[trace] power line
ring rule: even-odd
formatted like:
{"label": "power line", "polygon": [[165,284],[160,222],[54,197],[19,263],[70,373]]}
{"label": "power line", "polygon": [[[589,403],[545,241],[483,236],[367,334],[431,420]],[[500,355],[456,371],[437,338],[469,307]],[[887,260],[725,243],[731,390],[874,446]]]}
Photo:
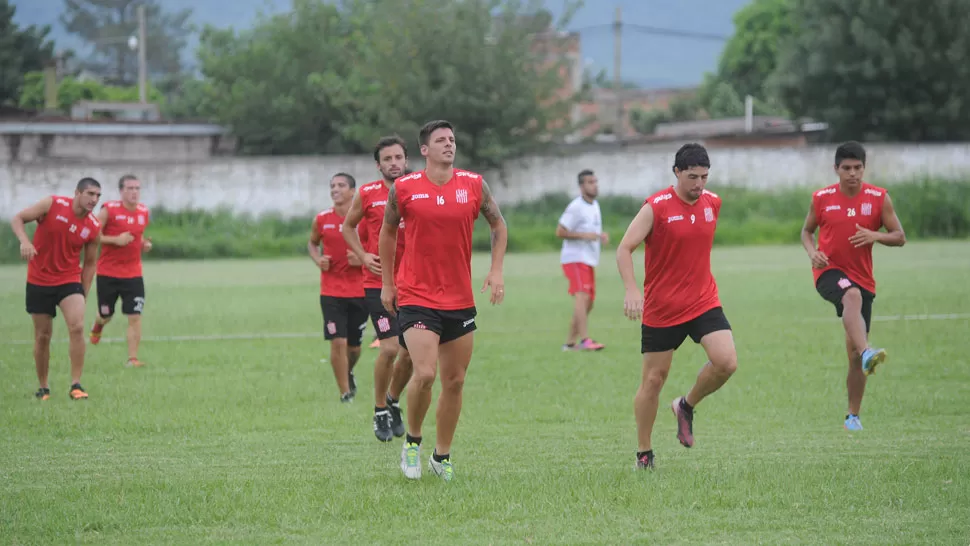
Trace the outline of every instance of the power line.
{"label": "power line", "polygon": [[[691,31],[658,27],[629,23],[620,23],[622,29],[627,29],[645,34],[678,38],[689,38],[713,41],[719,41],[723,42],[729,40],[730,36],[716,34],[695,32]],[[611,23],[609,24],[603,24],[586,26],[576,29],[570,29],[574,32],[583,32],[593,30],[614,30],[615,24]]]}

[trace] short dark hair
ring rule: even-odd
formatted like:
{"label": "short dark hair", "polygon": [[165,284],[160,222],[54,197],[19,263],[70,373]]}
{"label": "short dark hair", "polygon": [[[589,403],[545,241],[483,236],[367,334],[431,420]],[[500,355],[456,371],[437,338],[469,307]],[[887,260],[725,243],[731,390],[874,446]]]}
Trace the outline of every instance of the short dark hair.
{"label": "short dark hair", "polygon": [[683,171],[687,170],[693,167],[699,167],[710,168],[710,161],[708,153],[705,147],[698,143],[689,143],[684,145],[676,152],[673,169]]}
{"label": "short dark hair", "polygon": [[420,129],[419,136],[419,144],[423,146],[428,144],[431,134],[438,129],[449,129],[454,131],[454,127],[450,122],[443,120],[435,120],[427,123]]}
{"label": "short dark hair", "polygon": [[584,182],[586,177],[594,175],[593,171],[589,169],[584,169],[578,173],[577,177],[578,185],[582,185]]}
{"label": "short dark hair", "polygon": [[89,177],[84,178],[80,179],[76,186],[76,192],[82,192],[86,191],[89,187],[96,187],[101,189],[101,185],[98,181],[93,178]]}
{"label": "short dark hair", "polygon": [[404,153],[405,158],[409,157],[405,141],[400,137],[396,135],[382,137],[374,148],[374,158],[375,162],[380,162],[380,152],[384,149],[396,145],[401,146]]}
{"label": "short dark hair", "polygon": [[837,147],[835,154],[835,166],[837,167],[841,165],[842,161],[849,159],[853,159],[861,161],[864,166],[866,163],[866,152],[864,148],[859,142],[853,141],[848,141]]}
{"label": "short dark hair", "polygon": [[118,186],[119,190],[123,190],[126,182],[133,180],[138,180],[138,177],[132,174],[124,174],[119,180]]}
{"label": "short dark hair", "polygon": [[338,177],[342,177],[346,179],[350,188],[356,188],[356,182],[355,178],[351,175],[347,173],[343,172],[339,172],[330,179],[332,180]]}

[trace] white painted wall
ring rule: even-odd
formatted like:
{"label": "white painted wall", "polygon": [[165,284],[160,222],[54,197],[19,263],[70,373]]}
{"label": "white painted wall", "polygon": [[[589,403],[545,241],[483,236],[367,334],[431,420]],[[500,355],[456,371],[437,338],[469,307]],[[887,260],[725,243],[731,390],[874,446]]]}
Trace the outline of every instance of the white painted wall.
{"label": "white painted wall", "polygon": [[[328,179],[338,171],[350,172],[362,183],[376,179],[378,175],[371,156],[323,156],[319,157],[274,157],[211,159],[200,161],[146,162],[135,164],[112,162],[55,162],[7,163],[0,165],[0,216],[8,218],[19,210],[49,193],[71,194],[78,179],[90,175],[103,183],[105,199],[117,198],[117,178],[130,171],[143,180],[143,199],[150,207],[214,209],[225,206],[238,213],[281,213],[288,216],[308,214],[329,206]],[[501,204],[532,200],[550,192],[575,192],[576,174],[585,167],[597,172],[603,195],[627,195],[643,197],[672,182],[671,170],[676,144],[527,158],[507,165],[501,172],[486,173],[491,186]],[[818,187],[835,181],[832,169],[834,146],[785,149],[712,149],[712,165],[710,189],[729,184],[764,189],[801,186]],[[867,179],[884,186],[922,176],[970,180],[970,143],[945,144],[867,145],[869,156]],[[411,168],[422,168],[420,159]]]}

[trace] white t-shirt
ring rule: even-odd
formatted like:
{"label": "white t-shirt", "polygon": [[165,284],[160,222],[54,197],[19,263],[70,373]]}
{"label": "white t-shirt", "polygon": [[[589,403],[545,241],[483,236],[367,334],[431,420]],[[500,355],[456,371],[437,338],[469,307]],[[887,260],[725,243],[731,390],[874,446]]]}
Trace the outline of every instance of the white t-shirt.
{"label": "white t-shirt", "polygon": [[[599,204],[595,200],[591,203],[587,202],[581,196],[575,198],[567,207],[559,220],[560,225],[573,232],[590,232],[600,234],[602,230],[601,214]],[[574,263],[583,263],[593,267],[598,266],[601,248],[601,242],[599,238],[595,240],[584,240],[564,239],[562,244],[561,257],[561,264]]]}

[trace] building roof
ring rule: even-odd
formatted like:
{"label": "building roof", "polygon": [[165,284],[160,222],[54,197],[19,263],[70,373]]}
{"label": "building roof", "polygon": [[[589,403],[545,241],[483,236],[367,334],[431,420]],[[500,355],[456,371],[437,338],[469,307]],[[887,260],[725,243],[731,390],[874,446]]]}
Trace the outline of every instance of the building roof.
{"label": "building roof", "polygon": [[215,124],[193,123],[150,123],[75,121],[32,120],[30,121],[0,121],[0,134],[5,135],[19,134],[48,135],[96,135],[107,136],[120,135],[143,136],[219,136],[229,134],[229,129]]}

